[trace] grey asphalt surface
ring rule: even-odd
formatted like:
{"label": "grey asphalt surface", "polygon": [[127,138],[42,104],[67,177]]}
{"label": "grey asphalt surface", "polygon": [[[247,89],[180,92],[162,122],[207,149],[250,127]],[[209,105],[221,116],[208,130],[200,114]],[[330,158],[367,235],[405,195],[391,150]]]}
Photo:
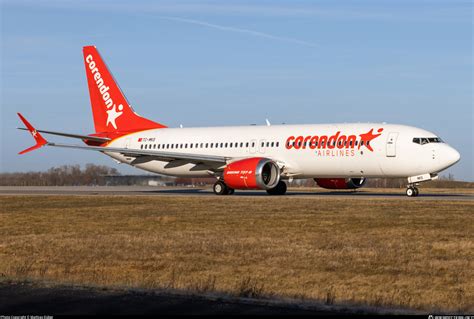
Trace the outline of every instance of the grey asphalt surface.
{"label": "grey asphalt surface", "polygon": [[[24,187],[8,186],[0,186],[0,196],[5,195],[119,195],[176,196],[216,196],[210,188],[201,188],[185,187],[181,188],[173,187],[133,186],[60,186],[44,187],[28,186]],[[405,189],[397,189],[386,191],[365,190],[364,188],[353,191],[332,191],[316,188],[314,191],[290,189],[285,196],[312,198],[381,198],[392,199],[427,200],[474,200],[474,194],[457,193],[455,189],[447,193],[440,193],[433,190],[420,188],[420,195],[415,198],[408,198],[405,194]],[[265,191],[244,191],[238,190],[233,196],[268,196]]]}
{"label": "grey asphalt surface", "polygon": [[64,286],[54,287],[47,287],[30,283],[0,283],[0,315],[27,315],[94,314],[153,314],[188,315],[192,314],[207,315],[296,315],[327,315],[392,313],[386,310],[354,309],[347,307],[333,307],[322,305],[301,305],[285,303],[274,304],[270,301],[223,297],[187,295],[176,293],[170,293],[153,291],[97,288]]}

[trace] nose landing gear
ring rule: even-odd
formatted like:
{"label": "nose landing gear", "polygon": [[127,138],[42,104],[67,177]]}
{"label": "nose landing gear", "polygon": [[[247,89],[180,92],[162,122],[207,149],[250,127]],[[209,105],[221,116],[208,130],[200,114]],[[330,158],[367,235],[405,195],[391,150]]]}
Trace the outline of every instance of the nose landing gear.
{"label": "nose landing gear", "polygon": [[413,185],[408,185],[406,191],[407,196],[411,197],[415,197],[419,195],[419,191],[417,187]]}

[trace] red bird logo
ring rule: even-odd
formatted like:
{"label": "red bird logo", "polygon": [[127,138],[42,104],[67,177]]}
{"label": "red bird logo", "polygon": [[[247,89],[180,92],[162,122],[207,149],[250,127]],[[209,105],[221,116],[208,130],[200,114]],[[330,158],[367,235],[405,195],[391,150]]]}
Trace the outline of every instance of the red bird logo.
{"label": "red bird logo", "polygon": [[365,145],[369,150],[373,152],[373,148],[371,146],[369,142],[377,137],[381,135],[381,133],[383,130],[383,128],[379,128],[377,132],[380,134],[373,134],[373,129],[374,131],[373,127],[369,132],[362,134],[358,135],[360,136],[360,142],[358,146],[358,149],[360,149],[361,145]]}

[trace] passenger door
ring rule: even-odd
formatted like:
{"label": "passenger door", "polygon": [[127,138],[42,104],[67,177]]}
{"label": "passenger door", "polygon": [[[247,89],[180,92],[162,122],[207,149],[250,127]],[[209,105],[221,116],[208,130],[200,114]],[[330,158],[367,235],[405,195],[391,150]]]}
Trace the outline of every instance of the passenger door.
{"label": "passenger door", "polygon": [[396,143],[399,133],[397,132],[390,132],[388,135],[386,147],[386,156],[389,157],[395,157],[396,155]]}

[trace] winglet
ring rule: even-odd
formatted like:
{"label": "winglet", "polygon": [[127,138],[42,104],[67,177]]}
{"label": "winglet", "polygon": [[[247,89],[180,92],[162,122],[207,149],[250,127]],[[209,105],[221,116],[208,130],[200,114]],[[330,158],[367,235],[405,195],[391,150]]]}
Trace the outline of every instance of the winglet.
{"label": "winglet", "polygon": [[20,118],[27,128],[35,140],[37,144],[33,146],[18,153],[20,154],[20,155],[34,150],[39,148],[47,144],[48,144],[47,140],[43,138],[39,132],[19,113],[17,113]]}

